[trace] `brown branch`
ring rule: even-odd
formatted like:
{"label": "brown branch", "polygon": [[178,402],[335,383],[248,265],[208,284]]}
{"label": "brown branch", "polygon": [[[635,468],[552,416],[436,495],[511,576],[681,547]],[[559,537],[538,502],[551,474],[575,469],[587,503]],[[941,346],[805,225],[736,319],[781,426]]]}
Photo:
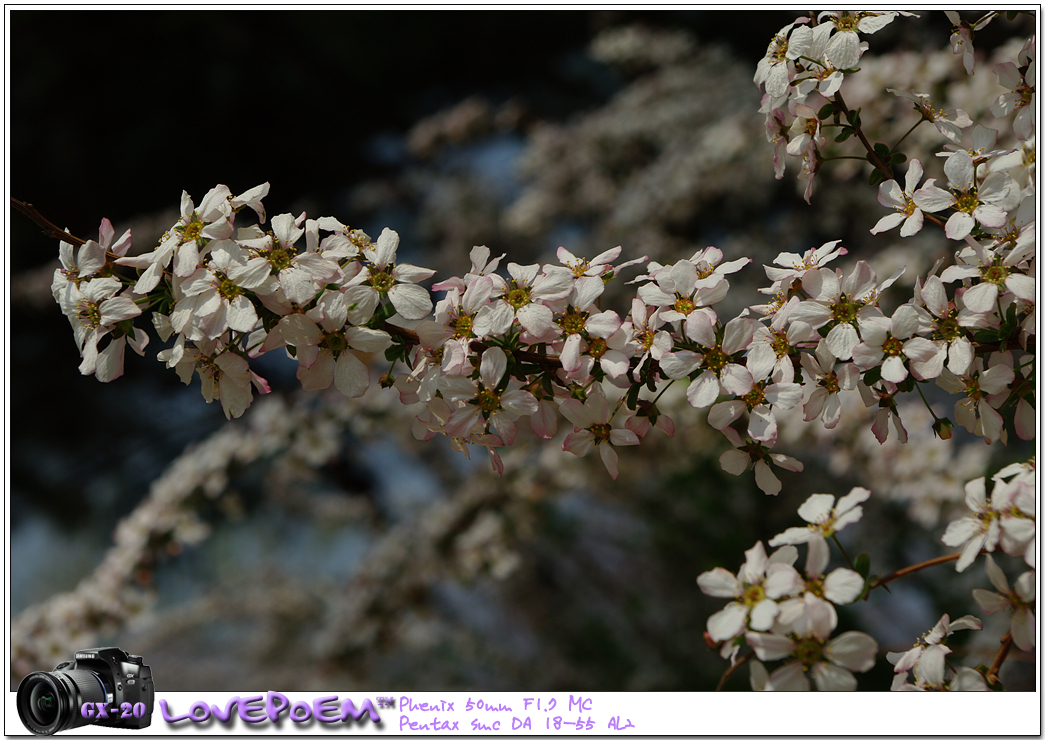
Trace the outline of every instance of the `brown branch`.
{"label": "brown branch", "polygon": [[887,583],[918,571],[925,568],[959,559],[963,553],[953,553],[953,554],[942,556],[900,569],[892,574],[878,580],[873,587],[883,586]]}
{"label": "brown branch", "polygon": [[[895,177],[887,163],[883,162],[867,139],[862,130],[861,126],[852,126],[857,136],[873,160],[868,160],[889,180],[895,180]],[[849,110],[840,93],[834,95],[832,101],[841,113],[846,114]]]}
{"label": "brown branch", "polygon": [[23,214],[39,226],[44,234],[49,237],[59,239],[62,241],[76,245],[83,245],[87,240],[76,237],[61,229],[42,215],[32,204],[22,201],[12,197],[11,200],[12,207]]}
{"label": "brown branch", "polygon": [[728,678],[730,677],[735,670],[749,661],[754,655],[754,653],[749,653],[731,665],[725,671],[716,687],[715,691],[721,691]]}
{"label": "brown branch", "polygon": [[1000,683],[998,674],[1014,643],[1010,630],[1001,640],[1001,647],[986,675],[987,681],[992,685]]}

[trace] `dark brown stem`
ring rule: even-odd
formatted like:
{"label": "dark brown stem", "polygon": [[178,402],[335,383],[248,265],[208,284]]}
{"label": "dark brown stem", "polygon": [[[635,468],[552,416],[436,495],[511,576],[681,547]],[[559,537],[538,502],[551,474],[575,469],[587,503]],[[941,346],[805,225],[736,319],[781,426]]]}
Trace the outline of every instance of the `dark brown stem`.
{"label": "dark brown stem", "polygon": [[57,226],[40,214],[32,204],[22,201],[12,197],[11,200],[12,207],[19,211],[39,226],[44,234],[49,237],[56,238],[71,244],[78,245],[84,244],[86,240],[73,236]]}
{"label": "dark brown stem", "polygon": [[903,568],[890,575],[877,580],[873,587],[885,586],[888,583],[925,568],[953,561],[959,559],[963,553],[954,553],[952,554],[938,557],[913,565]]}
{"label": "dark brown stem", "polygon": [[749,653],[731,665],[725,671],[716,687],[715,691],[721,691],[724,685],[728,679],[735,670],[749,661],[754,655],[754,653]]}
{"label": "dark brown stem", "polygon": [[[886,179],[893,180],[895,178],[890,167],[879,158],[873,147],[867,139],[859,125],[853,127],[857,136],[867,151],[869,156],[869,160],[883,175]],[[833,98],[836,108],[843,114],[848,113],[848,109],[839,91]]]}
{"label": "dark brown stem", "polygon": [[986,678],[989,683],[993,685],[1001,684],[998,674],[1014,643],[1011,633],[1010,631],[1001,639],[1001,647],[987,673]]}

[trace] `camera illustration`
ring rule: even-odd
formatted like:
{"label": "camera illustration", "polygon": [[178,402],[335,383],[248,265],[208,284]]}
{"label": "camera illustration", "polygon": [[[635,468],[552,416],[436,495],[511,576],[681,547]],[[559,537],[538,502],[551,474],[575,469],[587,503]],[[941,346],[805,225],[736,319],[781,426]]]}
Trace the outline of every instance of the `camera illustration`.
{"label": "camera illustration", "polygon": [[114,728],[141,729],[149,726],[154,705],[154,687],[151,668],[143,663],[143,658],[115,647],[100,647],[76,651],[73,661],[62,662],[51,672],[38,671],[29,674],[21,682],[17,691],[17,710],[22,723],[34,734],[48,735],[86,725],[90,723]]}

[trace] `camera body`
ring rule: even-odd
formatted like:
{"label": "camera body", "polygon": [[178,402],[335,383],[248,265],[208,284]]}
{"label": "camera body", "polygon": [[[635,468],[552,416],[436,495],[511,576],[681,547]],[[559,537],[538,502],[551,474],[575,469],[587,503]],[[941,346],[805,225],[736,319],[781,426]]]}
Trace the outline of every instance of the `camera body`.
{"label": "camera body", "polygon": [[[143,658],[115,647],[79,649],[74,655],[74,660],[60,663],[52,672],[35,672],[28,675],[20,683],[17,694],[17,709],[23,723],[32,733],[46,735],[92,723],[103,726],[128,729],[141,729],[150,726],[155,694],[151,668],[143,663]],[[87,702],[94,706],[85,709]]]}

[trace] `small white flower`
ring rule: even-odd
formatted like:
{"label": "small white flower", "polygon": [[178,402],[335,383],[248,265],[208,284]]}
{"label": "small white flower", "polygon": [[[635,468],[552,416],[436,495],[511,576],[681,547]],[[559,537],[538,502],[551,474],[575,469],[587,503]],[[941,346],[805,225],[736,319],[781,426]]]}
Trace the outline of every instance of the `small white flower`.
{"label": "small white flower", "polygon": [[819,493],[811,495],[798,509],[799,516],[810,524],[806,526],[789,528],[769,541],[770,546],[777,546],[787,544],[799,544],[809,542],[815,538],[823,538],[830,537],[847,526],[860,520],[862,516],[862,506],[858,505],[870,498],[871,491],[861,487],[854,487],[848,494],[840,498],[835,506],[835,497],[830,494]]}

